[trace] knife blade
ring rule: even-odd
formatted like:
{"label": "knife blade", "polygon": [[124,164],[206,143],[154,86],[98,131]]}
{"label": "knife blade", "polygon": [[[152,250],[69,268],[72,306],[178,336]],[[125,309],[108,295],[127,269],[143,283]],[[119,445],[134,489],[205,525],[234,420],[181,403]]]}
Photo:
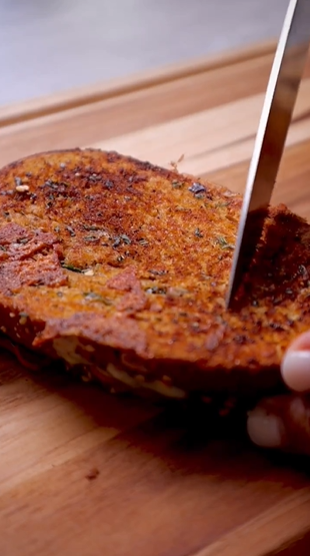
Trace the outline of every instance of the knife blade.
{"label": "knife blade", "polygon": [[249,169],[244,197],[241,211],[226,300],[226,307],[232,309],[235,295],[252,260],[262,233],[265,219],[275,183],[284,147],[308,53],[310,38],[310,0],[290,0],[277,48],[268,84],[255,142],[254,149]]}

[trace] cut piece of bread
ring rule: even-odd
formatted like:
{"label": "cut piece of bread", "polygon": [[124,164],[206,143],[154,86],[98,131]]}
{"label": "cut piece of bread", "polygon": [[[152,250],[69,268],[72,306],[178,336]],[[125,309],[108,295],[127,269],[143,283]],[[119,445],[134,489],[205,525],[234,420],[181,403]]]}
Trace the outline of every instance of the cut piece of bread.
{"label": "cut piece of bread", "polygon": [[174,398],[185,398],[191,393],[240,395],[269,392],[282,387],[279,368],[284,351],[297,335],[310,327],[310,226],[283,206],[270,209],[261,243],[254,262],[239,294],[239,311],[225,311],[225,300],[242,198],[226,189],[111,152],[77,149],[35,155],[11,164],[0,171],[0,316],[2,333],[25,348],[53,358],[61,358],[71,367],[77,367],[111,385],[137,391],[154,391],[161,395]]}

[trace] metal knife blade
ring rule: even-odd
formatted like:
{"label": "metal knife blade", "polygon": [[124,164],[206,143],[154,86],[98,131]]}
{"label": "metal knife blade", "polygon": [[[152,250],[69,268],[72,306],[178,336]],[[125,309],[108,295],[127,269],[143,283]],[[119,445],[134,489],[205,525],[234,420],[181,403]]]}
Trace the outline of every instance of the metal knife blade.
{"label": "metal knife blade", "polygon": [[248,175],[245,193],[241,212],[226,301],[228,308],[233,308],[234,296],[253,257],[263,229],[266,213],[273,191],[299,87],[308,53],[310,38],[310,0],[290,0],[284,23],[278,44],[269,80]]}

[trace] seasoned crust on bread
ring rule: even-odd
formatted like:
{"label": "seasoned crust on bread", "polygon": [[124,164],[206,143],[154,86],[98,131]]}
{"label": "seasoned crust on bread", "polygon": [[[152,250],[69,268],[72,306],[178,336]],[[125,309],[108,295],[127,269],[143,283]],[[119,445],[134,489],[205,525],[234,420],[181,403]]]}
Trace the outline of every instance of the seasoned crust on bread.
{"label": "seasoned crust on bread", "polygon": [[242,393],[271,391],[281,386],[279,367],[284,351],[295,337],[310,326],[310,229],[307,223],[281,206],[270,209],[256,258],[239,294],[240,308],[238,312],[226,312],[225,299],[242,198],[226,189],[112,152],[76,149],[35,155],[11,164],[0,171],[0,308],[2,332],[27,348],[54,358],[62,358],[70,365],[92,369],[95,374],[138,390],[155,387],[161,393],[175,397],[183,397],[192,392],[211,393],[215,392]]}

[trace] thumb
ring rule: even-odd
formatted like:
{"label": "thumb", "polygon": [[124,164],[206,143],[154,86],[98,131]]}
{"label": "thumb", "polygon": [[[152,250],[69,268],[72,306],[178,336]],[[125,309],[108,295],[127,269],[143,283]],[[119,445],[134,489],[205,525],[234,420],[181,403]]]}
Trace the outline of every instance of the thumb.
{"label": "thumb", "polygon": [[247,425],[248,434],[253,443],[259,446],[267,448],[277,448],[282,450],[288,452],[310,455],[310,399],[295,395],[286,394],[263,400],[253,411],[249,413]]}
{"label": "thumb", "polygon": [[281,369],[283,380],[290,389],[299,392],[305,392],[310,391],[310,331],[299,336],[290,346],[283,359]]}

